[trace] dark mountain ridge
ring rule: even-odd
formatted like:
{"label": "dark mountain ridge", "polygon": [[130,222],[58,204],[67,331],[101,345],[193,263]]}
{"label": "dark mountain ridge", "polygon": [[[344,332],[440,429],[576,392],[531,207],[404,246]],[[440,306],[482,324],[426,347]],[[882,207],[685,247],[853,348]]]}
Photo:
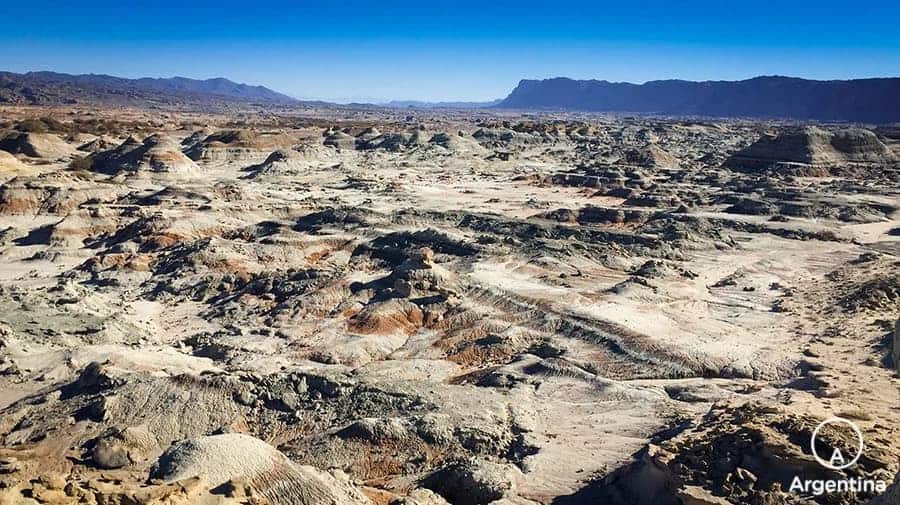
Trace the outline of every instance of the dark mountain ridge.
{"label": "dark mountain ridge", "polygon": [[145,78],[131,79],[99,74],[87,74],[75,75],[43,71],[20,74],[0,71],[0,103],[16,103],[36,105],[48,105],[64,103],[91,102],[128,104],[141,102],[188,103],[227,102],[280,104],[294,103],[298,100],[265,87],[236,83],[224,78],[216,78],[200,80],[181,77],[163,78]]}
{"label": "dark mountain ridge", "polygon": [[547,109],[693,116],[766,118],[881,123],[900,121],[900,78],[881,78],[821,81],[779,76],[763,76],[740,81],[702,81],[666,80],[650,81],[643,84],[620,83],[598,80],[575,80],[567,78],[557,78],[542,80],[524,80],[496,107],[512,109]]}

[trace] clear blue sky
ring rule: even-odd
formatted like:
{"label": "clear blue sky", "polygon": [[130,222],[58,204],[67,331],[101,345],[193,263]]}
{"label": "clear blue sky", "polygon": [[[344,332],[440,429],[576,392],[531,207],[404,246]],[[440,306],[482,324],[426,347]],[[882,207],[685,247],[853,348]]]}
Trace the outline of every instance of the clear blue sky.
{"label": "clear blue sky", "polygon": [[296,97],[343,101],[401,99],[436,100],[487,100],[505,96],[520,79],[561,76],[640,82],[656,79],[739,79],[767,73],[824,79],[900,75],[900,1],[787,2],[681,2],[676,0],[575,2],[391,0],[319,0],[315,2],[214,1],[2,1],[0,8],[0,69],[13,71],[46,70],[74,73],[104,73],[128,77],[178,75],[196,78],[222,76],[238,81],[268,86]]}

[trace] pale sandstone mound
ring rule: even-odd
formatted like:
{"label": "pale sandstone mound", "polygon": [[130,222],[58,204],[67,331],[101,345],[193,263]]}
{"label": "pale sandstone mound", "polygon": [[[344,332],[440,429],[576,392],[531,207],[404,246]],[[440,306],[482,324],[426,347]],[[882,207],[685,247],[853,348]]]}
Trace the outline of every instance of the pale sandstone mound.
{"label": "pale sandstone mound", "polygon": [[76,178],[65,172],[55,172],[35,176],[19,175],[0,185],[0,214],[8,215],[25,214],[66,214],[86,201],[109,202],[116,200],[125,189],[117,186],[107,185],[100,186]]}
{"label": "pale sandstone mound", "polygon": [[473,139],[483,146],[493,148],[500,147],[515,148],[539,143],[543,137],[539,134],[517,131],[506,127],[492,128],[485,127],[478,130],[472,135]]}
{"label": "pale sandstone mound", "polygon": [[75,152],[75,148],[66,143],[65,141],[56,135],[48,133],[12,132],[0,138],[0,150],[6,151],[13,154],[22,154],[29,157],[53,160],[65,158],[71,156]]}
{"label": "pale sandstone mound", "polygon": [[309,466],[296,465],[275,448],[264,442],[251,436],[239,434],[223,434],[195,438],[176,442],[161,455],[150,471],[150,478],[170,482],[199,476],[215,487],[231,481],[240,481],[274,504],[295,505],[360,505],[371,503],[349,483]]}
{"label": "pale sandstone mound", "polygon": [[732,155],[726,162],[726,166],[743,171],[756,171],[774,168],[789,171],[813,173],[803,169],[804,165],[814,167],[831,167],[848,164],[868,164],[889,165],[899,162],[896,156],[872,131],[856,128],[831,131],[811,126],[797,130],[765,135],[749,146]]}
{"label": "pale sandstone mound", "polygon": [[36,172],[35,169],[23,163],[13,155],[5,151],[0,151],[0,178],[6,179],[20,175],[32,175]]}
{"label": "pale sandstone mound", "polygon": [[431,134],[420,129],[416,129],[410,132],[392,132],[382,133],[375,129],[371,128],[366,130],[357,137],[353,137],[343,132],[326,132],[325,145],[342,148],[350,148],[352,139],[352,146],[360,150],[384,150],[394,152],[400,152],[422,146],[433,146],[437,145],[449,149],[473,150],[478,147],[471,138],[468,143],[454,138],[451,134],[443,133]]}
{"label": "pale sandstone mound", "polygon": [[23,244],[44,244],[60,247],[79,248],[83,246],[85,239],[101,234],[110,233],[116,231],[117,221],[116,216],[108,212],[96,211],[89,209],[74,209],[62,219],[55,223],[34,229],[24,240]]}
{"label": "pale sandstone mound", "polygon": [[454,153],[482,153],[486,150],[480,145],[478,141],[472,137],[464,135],[460,133],[454,134],[444,132],[440,132],[433,135],[429,140],[428,144],[442,147],[447,150]]}
{"label": "pale sandstone mound", "polygon": [[51,190],[46,190],[40,185],[34,182],[31,177],[16,177],[0,186],[0,214],[7,215],[29,214],[38,212],[42,207],[43,202],[49,197]]}
{"label": "pale sandstone mound", "polygon": [[[432,136],[418,128],[412,131],[382,133],[373,128],[369,128],[356,137],[354,143],[357,149],[364,150],[374,150],[379,149],[394,152],[400,152],[420,146],[427,145]],[[326,145],[332,145],[339,148],[341,143],[349,145],[349,141],[344,137],[335,133],[330,136],[326,131]]]}
{"label": "pale sandstone mound", "polygon": [[412,134],[403,132],[397,133],[384,133],[367,141],[361,145],[361,149],[382,149],[394,152],[401,151],[411,144]]}
{"label": "pale sandstone mound", "polygon": [[143,172],[166,173],[177,175],[188,175],[198,172],[198,167],[181,152],[179,144],[173,139],[160,133],[147,137],[142,143],[131,137],[116,148],[112,150],[99,153],[94,156],[92,163],[92,170],[102,173],[112,175]]}
{"label": "pale sandstone mound", "polygon": [[273,152],[261,163],[249,166],[243,170],[250,173],[247,177],[252,178],[267,176],[297,176],[304,175],[320,164],[322,160],[328,160],[328,153],[320,152],[326,148],[319,146],[303,146],[303,150],[299,151],[291,149],[280,149]]}
{"label": "pale sandstone mound", "polygon": [[680,165],[678,159],[662,148],[654,144],[650,144],[641,148],[634,148],[627,150],[624,154],[623,159],[626,163],[643,167],[654,168],[676,168]]}
{"label": "pale sandstone mound", "polygon": [[271,153],[262,164],[256,165],[261,170],[265,168],[270,168],[277,164],[286,164],[293,160],[297,160],[300,154],[289,150],[278,150]]}
{"label": "pale sandstone mound", "polygon": [[272,151],[278,149],[287,149],[296,143],[294,138],[278,132],[261,132],[250,130],[225,130],[208,135],[204,140],[194,143],[186,152],[187,156],[194,161],[213,162],[232,162],[255,161],[261,160]]}
{"label": "pale sandstone mound", "polygon": [[363,334],[389,334],[400,331],[410,335],[422,326],[424,318],[422,310],[416,305],[406,300],[400,299],[391,299],[386,301],[373,303],[348,321],[348,329],[353,332]]}

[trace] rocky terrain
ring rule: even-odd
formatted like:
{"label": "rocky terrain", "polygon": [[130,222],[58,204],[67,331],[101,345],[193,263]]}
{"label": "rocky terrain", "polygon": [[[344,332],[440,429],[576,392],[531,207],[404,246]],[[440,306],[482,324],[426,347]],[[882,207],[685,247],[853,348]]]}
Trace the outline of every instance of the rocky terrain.
{"label": "rocky terrain", "polygon": [[[791,478],[863,477],[892,482],[900,467],[900,385],[896,376],[900,306],[900,141],[894,129],[748,122],[703,122],[590,116],[375,110],[241,115],[66,108],[4,107],[0,127],[0,504],[366,504],[391,505],[680,504],[856,504],[874,499],[873,493],[801,494],[789,492]],[[856,421],[866,437],[865,453],[856,466],[838,472],[817,464],[808,443],[818,422],[835,415]],[[843,445],[840,434],[831,434],[822,449]]]}

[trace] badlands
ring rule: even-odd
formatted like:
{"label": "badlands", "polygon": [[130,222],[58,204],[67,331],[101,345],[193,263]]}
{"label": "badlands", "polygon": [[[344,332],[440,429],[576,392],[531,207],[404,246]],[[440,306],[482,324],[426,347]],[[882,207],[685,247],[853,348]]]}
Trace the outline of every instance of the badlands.
{"label": "badlands", "polygon": [[[791,491],[792,479],[877,479],[900,491],[900,381],[900,129],[737,121],[693,121],[569,114],[351,108],[218,114],[120,108],[4,106],[0,115],[0,504],[534,505],[539,504],[814,504],[897,503],[865,490],[822,495]],[[861,427],[866,447],[857,465],[836,471],[817,464],[808,442],[818,423],[836,415]],[[845,432],[825,430],[819,452],[849,445]]]}

